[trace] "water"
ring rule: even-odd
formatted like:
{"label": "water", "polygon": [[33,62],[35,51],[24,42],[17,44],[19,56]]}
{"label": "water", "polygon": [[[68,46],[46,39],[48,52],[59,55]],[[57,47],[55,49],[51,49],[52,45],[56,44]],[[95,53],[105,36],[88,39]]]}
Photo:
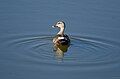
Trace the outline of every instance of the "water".
{"label": "water", "polygon": [[[0,0],[0,79],[38,79],[56,78],[59,79],[63,78],[76,79],[120,79],[120,37],[119,32],[120,34],[120,26],[119,28],[120,22],[120,1],[116,0],[111,0],[107,1],[101,0],[76,0],[72,1],[72,0],[67,1],[63,0],[55,1],[56,0],[51,1],[43,0],[45,1],[35,0],[11,0],[13,1],[7,0]],[[57,20],[65,20],[67,28],[66,29],[66,33],[70,36],[71,44],[68,50],[64,55],[63,61],[58,61],[55,56],[55,52],[53,52],[53,45],[52,40],[54,36],[58,30],[51,27]]]}

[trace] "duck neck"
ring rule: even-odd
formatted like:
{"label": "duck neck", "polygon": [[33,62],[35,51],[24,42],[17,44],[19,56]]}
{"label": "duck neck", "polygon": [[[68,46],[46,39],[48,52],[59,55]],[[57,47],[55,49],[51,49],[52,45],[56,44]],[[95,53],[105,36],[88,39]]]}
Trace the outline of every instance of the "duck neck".
{"label": "duck neck", "polygon": [[60,28],[60,31],[56,34],[60,35],[63,35],[64,33],[64,28]]}

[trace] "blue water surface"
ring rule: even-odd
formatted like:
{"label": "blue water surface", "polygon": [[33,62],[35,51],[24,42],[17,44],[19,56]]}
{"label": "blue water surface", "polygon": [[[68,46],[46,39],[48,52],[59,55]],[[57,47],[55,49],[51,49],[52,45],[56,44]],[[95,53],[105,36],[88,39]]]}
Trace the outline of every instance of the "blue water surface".
{"label": "blue water surface", "polygon": [[[120,79],[120,23],[120,0],[0,0],[0,79]],[[60,20],[63,20],[66,24],[66,29],[65,33],[69,35],[71,40],[71,44],[68,51],[66,52],[62,61],[57,60],[53,51],[53,45],[52,40],[53,36],[57,33],[58,29],[53,29],[51,26],[56,22]]]}

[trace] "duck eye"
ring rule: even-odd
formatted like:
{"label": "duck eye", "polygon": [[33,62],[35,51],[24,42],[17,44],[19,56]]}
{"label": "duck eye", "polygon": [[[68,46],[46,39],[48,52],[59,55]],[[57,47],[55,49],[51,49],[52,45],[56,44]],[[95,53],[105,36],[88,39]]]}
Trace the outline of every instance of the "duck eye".
{"label": "duck eye", "polygon": [[59,21],[58,24],[61,24]]}

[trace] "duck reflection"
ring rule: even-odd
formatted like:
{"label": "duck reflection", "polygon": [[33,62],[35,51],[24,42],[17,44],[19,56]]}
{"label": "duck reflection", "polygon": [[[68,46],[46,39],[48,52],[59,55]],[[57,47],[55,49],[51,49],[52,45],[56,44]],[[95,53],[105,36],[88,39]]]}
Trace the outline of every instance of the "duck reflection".
{"label": "duck reflection", "polygon": [[67,52],[68,49],[70,45],[70,40],[68,36],[69,35],[64,34],[65,27],[65,23],[62,21],[58,21],[53,27],[55,28],[56,27],[60,29],[60,30],[57,34],[53,39],[53,45],[54,43],[53,48],[54,52],[55,50],[55,55],[58,59],[62,59],[64,57],[64,53]]}

